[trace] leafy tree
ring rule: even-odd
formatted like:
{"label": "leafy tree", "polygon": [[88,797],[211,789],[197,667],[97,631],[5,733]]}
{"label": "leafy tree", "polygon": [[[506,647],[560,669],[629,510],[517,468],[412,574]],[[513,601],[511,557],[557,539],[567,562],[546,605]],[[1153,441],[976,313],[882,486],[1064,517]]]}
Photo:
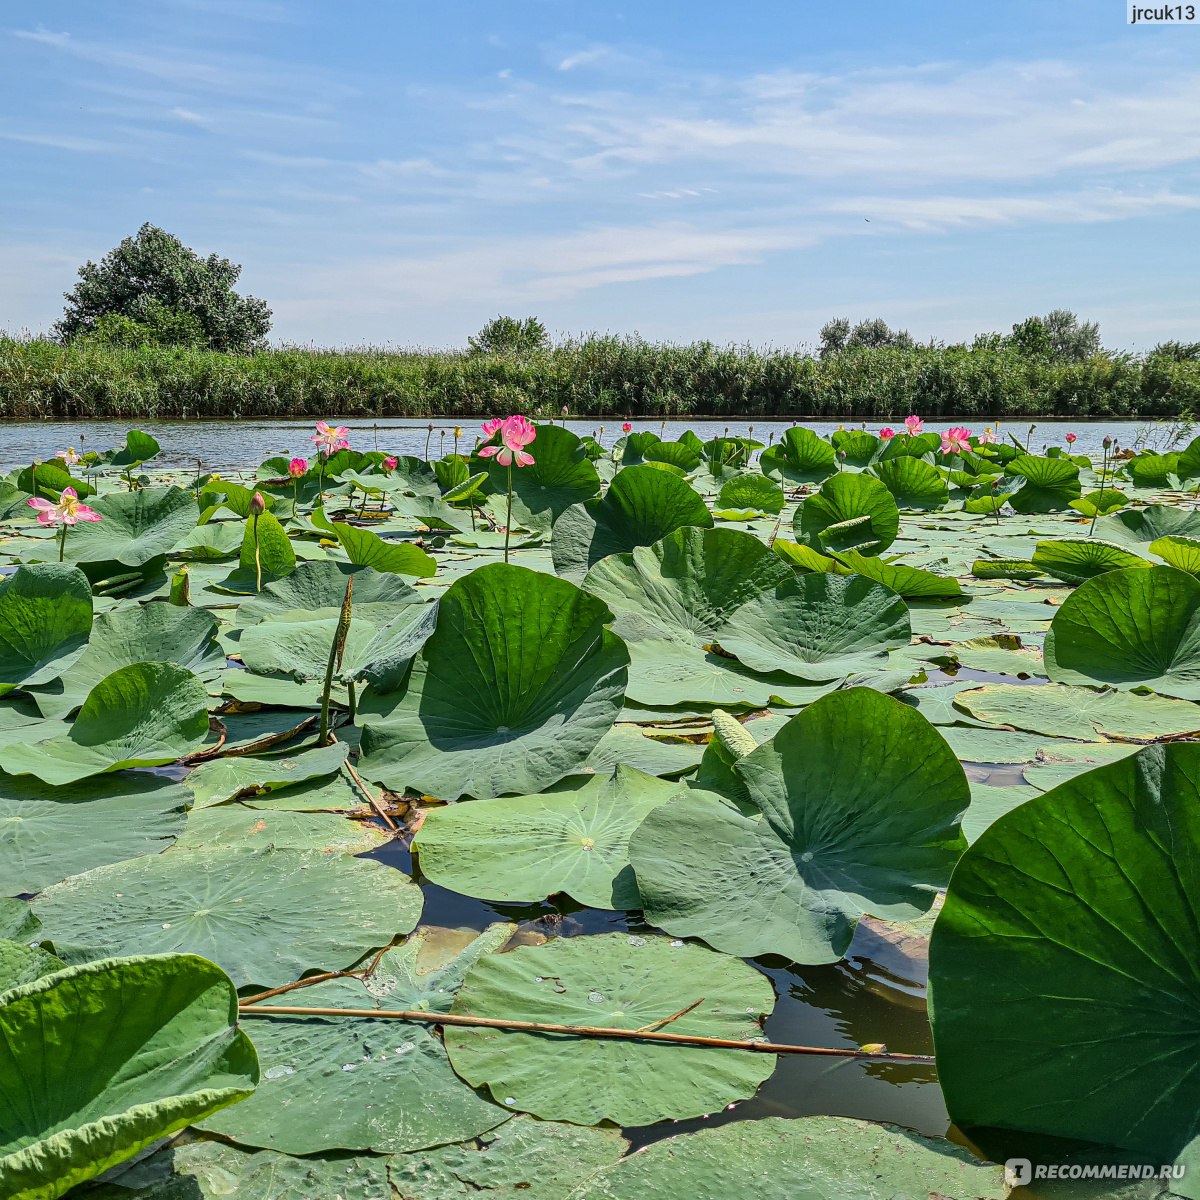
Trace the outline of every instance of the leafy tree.
{"label": "leafy tree", "polygon": [[830,320],[819,331],[820,343],[818,353],[821,359],[833,354],[841,352],[845,347],[851,332],[851,322],[845,317]]}
{"label": "leafy tree", "polygon": [[64,314],[54,330],[64,341],[90,334],[124,343],[138,338],[137,344],[198,345],[219,351],[242,352],[261,347],[270,328],[270,310],[263,300],[238,295],[233,289],[242,267],[214,254],[203,259],[168,232],[147,223],[131,238],[126,238],[97,264],[89,260],[79,271],[79,283],[67,294]]}
{"label": "leafy tree", "polygon": [[908,349],[914,346],[913,340],[906,330],[893,331],[881,317],[862,321],[853,326],[847,318],[837,318],[828,322],[820,330],[819,357],[823,358],[850,348],[872,348],[891,347]]}
{"label": "leafy tree", "polygon": [[1150,352],[1150,357],[1157,357],[1179,362],[1189,362],[1200,361],[1200,342],[1183,342],[1176,340],[1170,340],[1157,344]]}
{"label": "leafy tree", "polygon": [[1033,316],[1015,325],[1007,344],[1019,353],[1034,357],[1048,357],[1057,361],[1082,361],[1098,353],[1101,349],[1098,322],[1082,322],[1071,310],[1055,309],[1041,317]]}
{"label": "leafy tree", "polygon": [[494,354],[527,355],[546,348],[549,343],[549,337],[543,324],[535,317],[528,317],[522,320],[507,316],[500,315],[487,322],[477,334],[468,339],[471,352],[477,354]]}

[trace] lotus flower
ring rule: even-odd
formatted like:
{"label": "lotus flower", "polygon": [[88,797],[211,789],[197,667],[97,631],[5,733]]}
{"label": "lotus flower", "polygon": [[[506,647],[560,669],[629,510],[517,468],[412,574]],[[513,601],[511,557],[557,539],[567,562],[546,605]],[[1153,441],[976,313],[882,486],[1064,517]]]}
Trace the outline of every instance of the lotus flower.
{"label": "lotus flower", "polygon": [[316,432],[310,439],[317,447],[320,454],[327,457],[338,450],[350,448],[347,437],[350,428],[343,426],[333,427],[323,421],[318,421],[315,426]]}
{"label": "lotus flower", "polygon": [[294,479],[298,479],[305,475],[308,469],[308,463],[306,459],[299,457],[295,457],[290,460],[288,467],[288,473]]}
{"label": "lotus flower", "polygon": [[971,430],[959,426],[950,428],[941,434],[941,452],[949,454],[958,453],[970,450],[970,444]]}
{"label": "lotus flower", "polygon": [[891,427],[882,427],[878,435],[881,440],[887,441],[893,439],[896,435],[896,431]]}
{"label": "lotus flower", "polygon": [[483,446],[479,451],[481,457],[495,457],[499,466],[509,467],[515,463],[519,467],[531,466],[535,461],[534,457],[523,449],[536,438],[536,429],[523,415],[514,415],[504,420],[494,419],[485,423],[482,428],[488,439],[500,432],[500,445]]}
{"label": "lotus flower", "polygon": [[76,451],[74,447],[70,447],[65,451],[58,452],[55,457],[62,460],[68,467],[76,465],[81,461],[81,457]]}
{"label": "lotus flower", "polygon": [[398,465],[398,458],[395,456],[388,456],[383,459],[382,464],[386,471],[390,472],[395,470]]}
{"label": "lotus flower", "polygon": [[79,522],[99,522],[103,517],[91,508],[79,502],[75,488],[68,487],[62,491],[57,503],[38,497],[30,497],[27,504],[38,511],[37,522],[42,525],[57,525],[72,526]]}
{"label": "lotus flower", "polygon": [[906,417],[904,423],[907,433],[912,436],[916,436],[923,432],[923,421],[919,416],[913,415]]}
{"label": "lotus flower", "polygon": [[989,444],[998,442],[998,437],[989,425],[979,436],[979,440],[981,444]]}
{"label": "lotus flower", "polygon": [[621,427],[623,433],[628,434],[632,431],[632,424],[629,422],[624,422]]}
{"label": "lotus flower", "polygon": [[1065,440],[1069,446],[1074,444],[1077,439],[1077,434],[1070,432],[1065,435]]}

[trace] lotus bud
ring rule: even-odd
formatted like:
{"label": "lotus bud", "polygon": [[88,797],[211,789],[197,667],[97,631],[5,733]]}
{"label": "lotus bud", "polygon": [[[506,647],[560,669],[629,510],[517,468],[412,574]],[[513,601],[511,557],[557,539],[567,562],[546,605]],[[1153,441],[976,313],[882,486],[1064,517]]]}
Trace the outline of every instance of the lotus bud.
{"label": "lotus bud", "polygon": [[1111,448],[1113,444],[1113,438],[1107,434],[1103,439],[1102,443],[1103,447],[1107,450]]}
{"label": "lotus bud", "polygon": [[288,468],[288,473],[293,479],[297,479],[303,476],[308,470],[308,464],[305,458],[295,457],[290,460]]}
{"label": "lotus bud", "polygon": [[256,517],[262,515],[266,508],[265,500],[261,492],[256,491],[252,497],[249,506],[250,514]]}

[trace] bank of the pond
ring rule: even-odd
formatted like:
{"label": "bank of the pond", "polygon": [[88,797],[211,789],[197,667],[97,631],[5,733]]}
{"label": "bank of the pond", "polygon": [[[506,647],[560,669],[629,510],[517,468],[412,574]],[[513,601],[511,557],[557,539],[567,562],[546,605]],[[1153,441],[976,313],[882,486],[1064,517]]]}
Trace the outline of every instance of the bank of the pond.
{"label": "bank of the pond", "polygon": [[858,348],[821,359],[795,350],[652,344],[633,338],[599,337],[574,341],[528,356],[378,350],[322,351],[283,347],[248,356],[163,348],[120,349],[81,341],[66,347],[47,340],[0,338],[0,419],[301,418],[336,411],[358,417],[476,416],[518,409],[545,416],[567,410],[577,416],[889,419],[917,411],[928,417],[1170,417],[1200,408],[1200,361],[1101,353],[1080,362],[1058,362],[1005,349],[925,348]]}

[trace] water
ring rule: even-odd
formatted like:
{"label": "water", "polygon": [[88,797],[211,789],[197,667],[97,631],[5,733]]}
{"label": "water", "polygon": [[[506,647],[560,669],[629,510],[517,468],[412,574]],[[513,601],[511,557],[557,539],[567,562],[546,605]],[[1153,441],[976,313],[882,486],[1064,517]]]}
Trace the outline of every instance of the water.
{"label": "water", "polygon": [[[208,469],[248,469],[275,455],[309,455],[314,424],[308,420],[176,420],[139,423],[133,419],[116,421],[5,422],[0,469],[8,470],[51,458],[70,446],[79,451],[107,449],[122,442],[126,430],[135,426],[152,434],[163,448],[156,465],[194,468],[198,460]],[[427,438],[431,455],[440,456],[454,449],[453,429],[459,424],[465,432],[458,449],[472,449],[479,425],[464,418],[436,418],[431,438],[427,422],[396,419],[372,420],[343,417],[329,420],[349,426],[352,448],[424,457]],[[1067,432],[1077,433],[1076,452],[1100,457],[1102,437],[1109,435],[1130,447],[1149,431],[1144,422],[1039,421],[1028,443],[1035,452],[1048,445],[1062,445]],[[765,443],[777,439],[792,421],[726,421],[722,419],[633,420],[634,430],[650,430],[670,441],[689,428],[704,440],[722,434],[749,435]],[[567,420],[567,427],[577,433],[600,436],[607,446],[622,434],[620,419]],[[978,418],[950,418],[928,422],[931,430],[962,424],[978,433],[990,422]],[[1000,425],[1000,436],[1013,435],[1025,445],[1030,423],[1013,420]],[[1149,428],[1151,444],[1162,450],[1169,435],[1167,425]],[[842,427],[838,421],[802,421],[807,426],[825,435]],[[881,426],[877,421],[866,426],[874,432]],[[844,427],[855,428],[861,423],[847,423]]]}

